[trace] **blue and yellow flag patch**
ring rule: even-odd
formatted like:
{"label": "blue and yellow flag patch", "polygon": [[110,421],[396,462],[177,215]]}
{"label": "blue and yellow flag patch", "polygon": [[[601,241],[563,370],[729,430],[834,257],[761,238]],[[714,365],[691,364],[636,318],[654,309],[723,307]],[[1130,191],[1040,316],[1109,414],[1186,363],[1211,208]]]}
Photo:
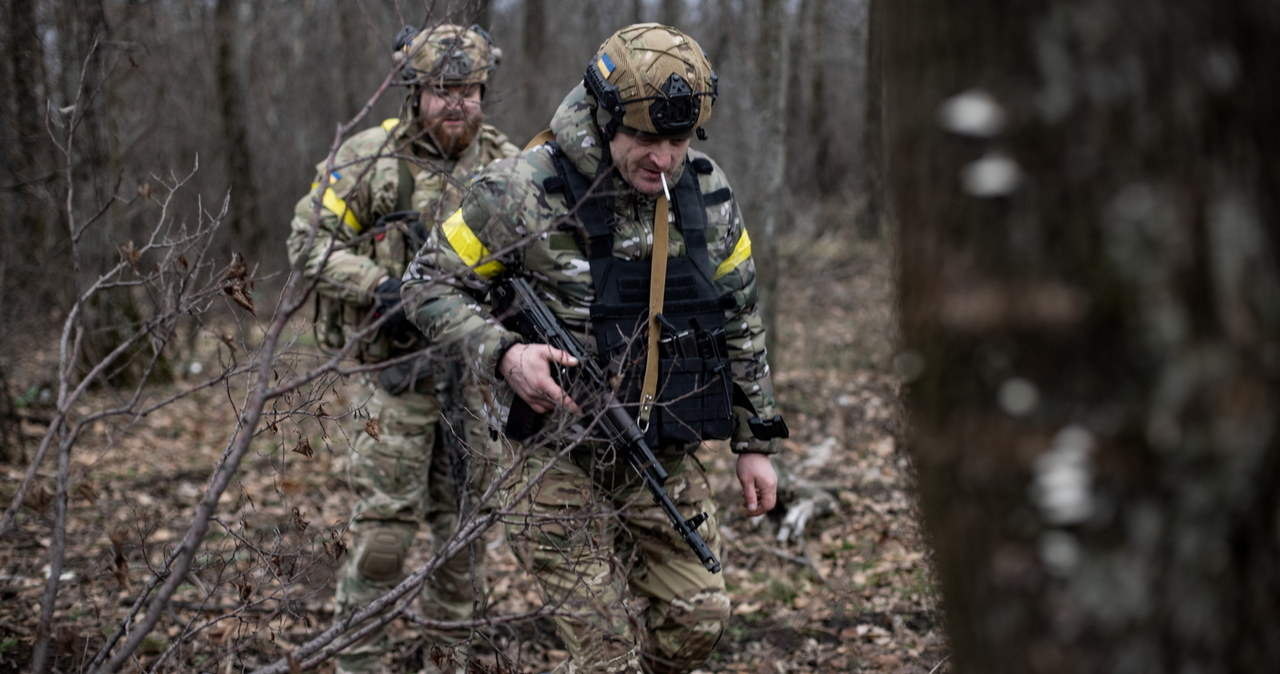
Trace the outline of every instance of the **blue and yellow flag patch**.
{"label": "blue and yellow flag patch", "polygon": [[611,74],[616,68],[614,64],[607,53],[603,53],[597,60],[596,65],[598,70],[602,73],[603,77],[607,80]]}

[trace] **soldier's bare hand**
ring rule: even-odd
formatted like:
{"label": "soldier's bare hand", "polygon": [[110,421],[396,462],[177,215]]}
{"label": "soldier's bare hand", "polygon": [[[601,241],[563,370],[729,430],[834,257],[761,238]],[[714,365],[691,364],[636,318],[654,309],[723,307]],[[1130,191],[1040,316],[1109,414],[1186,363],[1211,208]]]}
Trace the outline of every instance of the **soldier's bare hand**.
{"label": "soldier's bare hand", "polygon": [[768,455],[748,453],[738,455],[737,466],[737,476],[743,489],[744,499],[743,503],[748,515],[752,517],[764,514],[773,508],[776,503],[777,476]]}
{"label": "soldier's bare hand", "polygon": [[574,366],[578,364],[577,359],[565,352],[545,344],[515,344],[506,351],[499,366],[499,372],[516,394],[526,401],[535,412],[546,413],[562,405],[575,414],[580,411],[577,405],[559,385],[551,374],[553,365]]}

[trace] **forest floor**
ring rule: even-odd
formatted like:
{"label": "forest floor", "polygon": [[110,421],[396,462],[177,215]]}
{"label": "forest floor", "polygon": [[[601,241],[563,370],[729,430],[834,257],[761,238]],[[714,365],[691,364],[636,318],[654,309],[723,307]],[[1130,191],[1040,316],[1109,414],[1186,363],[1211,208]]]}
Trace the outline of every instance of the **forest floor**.
{"label": "forest floor", "polygon": [[[846,230],[804,233],[783,239],[778,329],[772,354],[778,398],[791,431],[780,460],[785,482],[779,515],[752,522],[743,515],[731,457],[724,450],[701,453],[721,504],[725,575],[734,603],[732,622],[704,672],[871,672],[929,674],[946,671],[947,650],[926,546],[917,520],[898,387],[891,370],[893,335],[891,252],[885,243],[859,241]],[[198,563],[155,630],[138,650],[137,668],[165,671],[242,671],[278,659],[330,623],[334,570],[344,551],[342,533],[350,502],[341,437],[347,427],[334,421],[323,435],[305,436],[284,428],[257,441],[223,498]],[[66,560],[52,643],[57,671],[81,671],[185,532],[234,421],[238,398],[226,389],[208,389],[183,398],[127,425],[93,424],[72,455]],[[16,529],[0,542],[0,673],[28,669],[54,540],[52,459],[20,512]],[[56,355],[50,350],[6,366],[9,392],[18,400],[24,454],[4,460],[0,503],[8,505],[43,431],[38,397]],[[546,672],[565,655],[547,617],[496,626],[492,633],[509,671]],[[537,608],[537,594],[495,530],[489,537],[492,614],[516,614]],[[821,504],[799,537],[778,539],[780,517],[814,494]],[[424,656],[403,624],[404,650],[400,664],[407,672]],[[106,390],[86,401],[82,414],[114,402]],[[343,402],[321,401],[333,411]]]}

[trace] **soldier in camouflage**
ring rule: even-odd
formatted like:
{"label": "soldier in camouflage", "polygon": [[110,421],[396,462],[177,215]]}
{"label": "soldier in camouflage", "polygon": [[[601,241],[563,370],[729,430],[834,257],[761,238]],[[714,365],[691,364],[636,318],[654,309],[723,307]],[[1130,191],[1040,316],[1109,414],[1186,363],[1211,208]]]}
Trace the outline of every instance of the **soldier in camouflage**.
{"label": "soldier in camouflage", "polygon": [[[364,411],[379,423],[372,433],[362,423],[353,435],[348,469],[350,484],[358,499],[350,523],[352,546],[339,573],[336,615],[340,619],[350,615],[401,582],[413,538],[425,519],[437,544],[449,536],[456,525],[459,475],[468,475],[473,488],[491,441],[483,423],[466,423],[466,418],[442,418],[442,399],[451,397],[473,411],[482,407],[475,384],[461,385],[404,316],[399,291],[401,275],[427,233],[422,221],[433,221],[459,207],[464,184],[484,165],[519,151],[496,128],[483,122],[482,100],[499,53],[484,30],[445,24],[421,31],[406,27],[397,41],[395,52],[408,95],[400,117],[354,135],[340,146],[332,165],[320,164],[317,185],[297,203],[288,244],[290,257],[316,285],[320,306],[319,340],[334,349],[354,339],[354,354],[362,363],[380,363],[419,351],[422,356],[365,376]],[[422,610],[429,619],[469,620],[483,596],[482,545],[449,558],[425,587]],[[338,671],[386,671],[391,639],[384,628],[342,652],[338,657]],[[428,639],[454,643],[468,637],[465,631],[430,631]],[[444,446],[462,447],[469,455],[450,457]]]}
{"label": "soldier in camouflage", "polygon": [[692,359],[731,376],[705,379],[702,387],[689,387],[670,360],[659,360],[658,408],[645,426],[652,447],[670,474],[665,486],[683,513],[705,511],[712,516],[699,530],[718,557],[722,550],[713,497],[701,464],[691,457],[703,439],[722,438],[737,455],[737,474],[747,515],[761,515],[775,505],[776,475],[770,460],[786,427],[776,415],[748,234],[724,172],[704,154],[689,148],[693,134],[701,136],[717,93],[716,78],[701,47],[678,29],[639,23],[616,32],[595,53],[583,82],[561,102],[541,143],[481,171],[458,209],[433,231],[406,274],[402,290],[410,317],[434,342],[459,345],[477,377],[493,382],[499,419],[516,395],[545,417],[542,433],[523,443],[514,478],[504,485],[507,535],[522,562],[538,580],[570,655],[568,669],[581,672],[691,671],[707,659],[722,634],[731,610],[723,576],[706,570],[644,490],[550,373],[576,364],[568,354],[505,329],[484,303],[491,287],[506,275],[525,276],[564,326],[618,376],[620,397],[634,402],[645,357],[649,286],[655,243],[657,213],[669,213],[664,324],[676,323],[719,336],[725,356]]}

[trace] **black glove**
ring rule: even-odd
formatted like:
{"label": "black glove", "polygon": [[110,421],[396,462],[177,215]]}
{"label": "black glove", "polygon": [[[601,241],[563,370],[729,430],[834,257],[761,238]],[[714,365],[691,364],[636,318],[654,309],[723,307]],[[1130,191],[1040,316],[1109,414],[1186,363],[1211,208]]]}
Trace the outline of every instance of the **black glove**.
{"label": "black glove", "polygon": [[393,344],[406,344],[417,336],[417,327],[408,319],[403,307],[400,291],[401,283],[400,278],[390,277],[378,284],[374,292],[374,305],[373,316],[375,320],[380,319],[387,314],[391,314],[383,324],[381,329],[388,337]]}

